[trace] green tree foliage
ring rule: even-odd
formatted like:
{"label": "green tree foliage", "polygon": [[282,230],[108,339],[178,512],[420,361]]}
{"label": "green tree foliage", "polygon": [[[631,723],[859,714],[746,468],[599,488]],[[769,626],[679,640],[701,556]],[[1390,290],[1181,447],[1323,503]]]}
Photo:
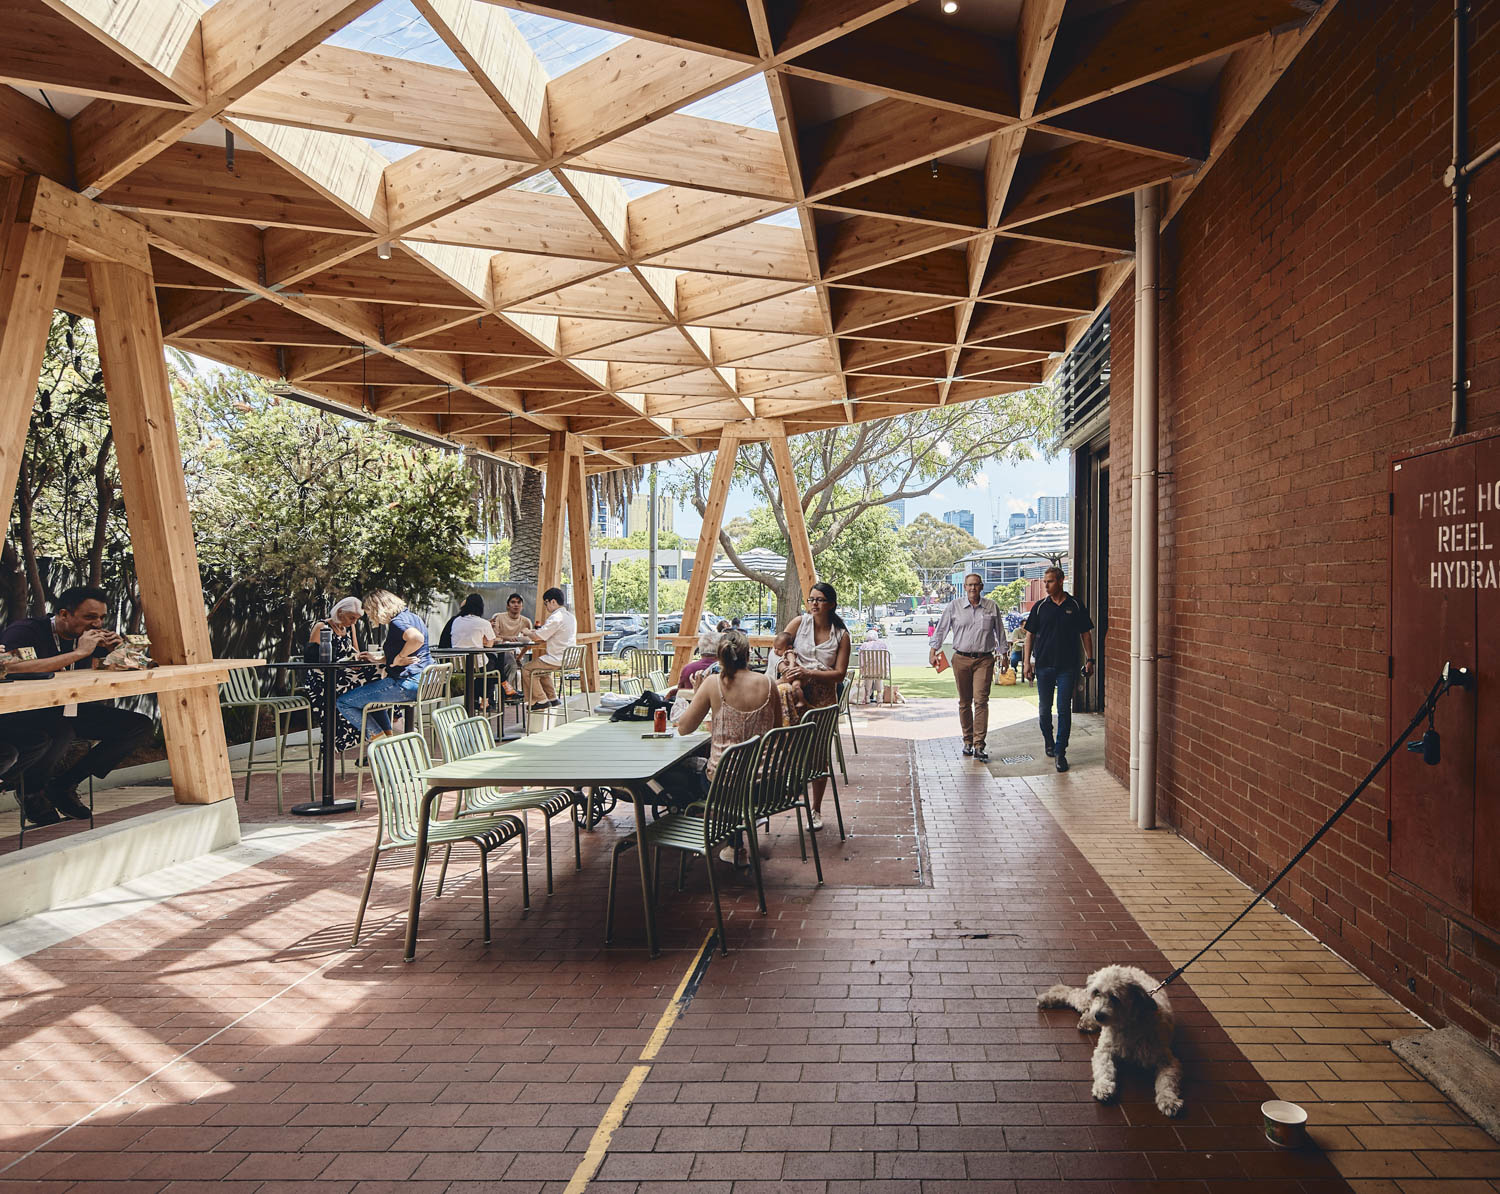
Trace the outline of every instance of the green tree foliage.
{"label": "green tree foliage", "polygon": [[[890,602],[902,595],[918,591],[920,581],[896,534],[894,515],[887,507],[871,506],[847,524],[841,534],[813,557],[819,578],[833,584],[839,594],[841,605],[852,607],[860,594],[866,605]],[[742,551],[763,546],[786,556],[790,546],[775,511],[769,506],[757,506],[749,516],[750,527],[737,544]],[[789,620],[778,611],[779,625]],[[794,582],[796,569],[789,566]]]}
{"label": "green tree foliage", "polygon": [[[649,550],[649,531],[641,530],[624,537],[613,537],[594,540],[594,546],[612,550]],[[682,536],[672,531],[658,529],[657,548],[664,551],[681,549],[686,542]]]}
{"label": "green tree foliage", "polygon": [[[1043,388],[948,406],[890,419],[834,427],[788,438],[814,559],[831,550],[867,511],[895,500],[927,496],[948,482],[967,484],[986,464],[1023,461],[1048,448],[1055,435],[1055,404],[1050,390]],[[780,494],[767,444],[744,444],[738,451],[734,484],[772,500]],[[701,459],[683,461],[672,473],[668,487],[703,512],[706,507],[708,470]],[[778,617],[785,621],[801,607],[800,583],[791,569],[784,579],[746,570],[748,575],[778,592]],[[742,566],[734,539],[722,528],[719,545],[737,566]],[[785,514],[778,499],[768,507],[786,544]],[[741,540],[747,548],[752,545],[752,534]]]}
{"label": "green tree foliage", "polygon": [[[644,613],[647,609],[649,572],[647,560],[640,558],[610,561],[608,592],[609,608],[616,612],[631,610]],[[688,582],[679,580],[662,580],[658,579],[658,609],[661,614],[681,609],[686,599]],[[594,597],[596,610],[603,610],[604,586],[597,578],[594,584]]]}
{"label": "green tree foliage", "polygon": [[475,523],[474,479],[460,458],[397,438],[380,426],[357,423],[273,396],[256,378],[237,372],[219,372],[190,379],[177,390],[177,416],[205,591],[215,613],[238,614],[230,623],[264,618],[281,638],[279,649],[289,650],[298,633],[341,595],[390,588],[416,609],[457,591],[474,570],[467,544]]}
{"label": "green tree foliage", "polygon": [[945,579],[957,563],[973,552],[982,549],[983,545],[978,539],[958,526],[940,521],[928,513],[923,513],[900,531],[901,547],[907,552],[921,579],[922,591],[930,590],[937,581]]}
{"label": "green tree foliage", "polygon": [[1014,581],[998,585],[986,595],[989,599],[993,600],[1001,611],[1008,611],[1015,608],[1026,588],[1028,582],[1024,577]]}

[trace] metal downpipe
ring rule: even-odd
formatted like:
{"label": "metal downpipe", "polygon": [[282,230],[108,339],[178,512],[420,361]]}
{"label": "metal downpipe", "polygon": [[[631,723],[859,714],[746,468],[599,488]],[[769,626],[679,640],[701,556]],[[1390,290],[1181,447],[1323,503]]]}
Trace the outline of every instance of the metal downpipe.
{"label": "metal downpipe", "polygon": [[1139,571],[1137,635],[1133,636],[1133,650],[1138,650],[1139,675],[1137,756],[1138,760],[1137,824],[1142,830],[1156,827],[1158,499],[1159,468],[1158,451],[1158,321],[1160,188],[1148,187],[1136,192],[1137,213],[1135,343],[1139,385],[1132,405],[1139,413],[1139,450],[1133,457],[1134,479],[1139,484]]}

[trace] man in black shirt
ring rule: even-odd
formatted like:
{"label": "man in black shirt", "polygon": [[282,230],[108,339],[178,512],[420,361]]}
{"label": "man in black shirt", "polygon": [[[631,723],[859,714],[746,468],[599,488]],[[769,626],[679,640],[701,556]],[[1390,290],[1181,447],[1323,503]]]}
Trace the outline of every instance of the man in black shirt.
{"label": "man in black shirt", "polygon": [[[1054,565],[1044,571],[1044,580],[1047,596],[1033,606],[1024,626],[1027,636],[1023,663],[1025,679],[1036,679],[1039,702],[1039,719],[1047,755],[1055,757],[1056,770],[1063,773],[1069,769],[1066,753],[1071,724],[1071,704],[1079,666],[1079,647],[1081,639],[1085,656],[1082,666],[1084,675],[1092,675],[1095,663],[1092,634],[1093,624],[1084,606],[1063,589],[1064,572]],[[1055,691],[1057,706],[1057,733],[1054,741],[1052,711]]]}
{"label": "man in black shirt", "polygon": [[[88,819],[91,810],[78,798],[77,787],[90,775],[102,778],[149,738],[153,723],[144,715],[118,708],[108,700],[70,706],[36,709],[10,715],[11,724],[50,739],[49,749],[26,773],[28,816],[45,824],[59,820],[58,814],[77,819]],[[0,637],[0,643],[16,657],[9,663],[8,674],[18,679],[45,678],[64,669],[91,668],[121,642],[118,635],[102,628],[108,595],[101,589],[79,585],[58,595],[53,617],[23,619],[9,625]],[[74,738],[91,740],[96,744],[74,765],[59,773],[58,769]]]}

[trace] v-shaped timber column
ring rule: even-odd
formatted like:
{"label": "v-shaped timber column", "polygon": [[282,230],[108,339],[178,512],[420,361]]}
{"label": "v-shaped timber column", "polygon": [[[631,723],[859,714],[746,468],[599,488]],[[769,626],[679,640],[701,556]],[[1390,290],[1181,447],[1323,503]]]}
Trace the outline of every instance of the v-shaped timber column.
{"label": "v-shaped timber column", "polygon": [[770,437],[769,445],[776,473],[792,553],[805,599],[817,579],[814,561],[806,527],[803,506],[785,433]]}
{"label": "v-shaped timber column", "polygon": [[[146,239],[142,226],[34,175],[6,183],[0,199],[0,405],[0,529],[6,526],[65,255],[82,260],[88,280],[126,512],[153,657],[163,666],[211,663],[212,654]],[[232,788],[215,676],[185,685],[163,669],[158,695],[176,802],[211,803],[231,797]]]}
{"label": "v-shaped timber column", "polygon": [[739,443],[737,430],[733,423],[724,426],[715,459],[696,549],[693,569],[678,635],[675,642],[670,678],[676,684],[682,668],[690,658],[697,638],[699,621],[704,609],[707,586],[736,462]]}
{"label": "v-shaped timber column", "polygon": [[[593,600],[585,476],[582,448],[575,437],[562,432],[550,434],[543,502],[543,530],[538,575],[536,619],[539,624],[546,616],[542,595],[548,587],[560,585],[564,528],[566,522],[573,591],[573,608],[579,634],[592,634],[596,628]],[[585,654],[591,692],[599,689],[598,643],[589,643]]]}

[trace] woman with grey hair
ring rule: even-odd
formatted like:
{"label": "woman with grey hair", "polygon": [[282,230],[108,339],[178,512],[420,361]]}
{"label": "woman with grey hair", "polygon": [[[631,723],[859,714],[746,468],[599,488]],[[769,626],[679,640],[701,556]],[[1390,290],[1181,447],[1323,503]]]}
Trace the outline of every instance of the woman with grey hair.
{"label": "woman with grey hair", "polygon": [[[362,656],[357,634],[357,623],[364,611],[360,599],[350,596],[335,602],[326,618],[314,624],[309,632],[308,647],[315,649],[320,646],[321,632],[326,628],[332,632],[332,663]],[[342,668],[332,673],[335,695],[339,696],[376,678],[376,669],[372,667]],[[324,709],[324,683],[329,673],[314,669],[305,674],[304,684],[314,711]],[[335,750],[342,751],[357,744],[359,729],[341,718],[335,718]]]}

